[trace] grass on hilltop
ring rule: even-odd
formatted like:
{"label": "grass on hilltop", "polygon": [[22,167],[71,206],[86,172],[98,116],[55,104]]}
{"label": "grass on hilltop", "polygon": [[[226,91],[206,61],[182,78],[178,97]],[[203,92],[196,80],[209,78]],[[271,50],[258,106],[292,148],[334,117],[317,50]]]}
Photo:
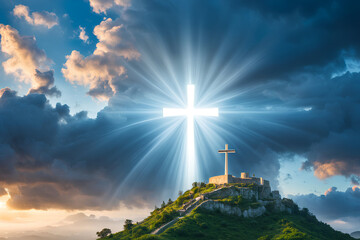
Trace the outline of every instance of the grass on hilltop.
{"label": "grass on hilltop", "polygon": [[[254,218],[247,218],[222,214],[218,211],[210,211],[203,209],[195,209],[187,216],[177,221],[175,224],[159,235],[151,235],[150,233],[165,223],[170,221],[178,216],[177,211],[187,203],[201,194],[212,191],[216,189],[215,185],[211,184],[202,184],[191,189],[180,195],[176,201],[167,204],[161,208],[155,209],[150,216],[140,223],[134,225],[131,229],[122,231],[111,235],[102,239],[121,240],[151,240],[149,239],[164,240],[220,239],[259,240],[332,240],[348,240],[353,239],[347,234],[336,231],[326,224],[318,221],[307,209],[299,210],[298,206],[289,199],[283,199],[282,202],[286,207],[292,209],[292,214],[285,212],[280,213],[275,211],[275,204],[268,204],[264,215]],[[250,207],[255,208],[260,205],[253,199],[249,200],[238,197],[230,197],[217,200],[229,205],[241,207],[244,210]],[[246,187],[240,185],[237,187]]]}

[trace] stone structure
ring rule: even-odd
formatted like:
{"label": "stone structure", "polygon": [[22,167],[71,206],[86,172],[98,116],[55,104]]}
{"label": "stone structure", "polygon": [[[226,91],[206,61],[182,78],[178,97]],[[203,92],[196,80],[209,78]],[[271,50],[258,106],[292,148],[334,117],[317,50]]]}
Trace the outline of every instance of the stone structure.
{"label": "stone structure", "polygon": [[[221,153],[225,153],[225,175],[214,176],[214,177],[209,178],[209,183],[218,185],[235,183],[252,184],[258,186],[259,186],[259,199],[262,199],[270,197],[273,198],[270,185],[269,181],[264,179],[261,177],[254,177],[256,176],[250,177],[247,172],[241,172],[240,177],[236,177],[228,174],[228,153],[235,153],[235,150],[228,149],[228,144],[225,145],[225,150],[220,150],[217,152]],[[273,191],[276,196],[277,199],[279,196],[279,192],[277,191]]]}
{"label": "stone structure", "polygon": [[244,172],[242,172],[241,175],[241,177],[237,177],[230,175],[224,175],[216,176],[209,178],[209,183],[218,184],[216,185],[224,184],[235,183],[254,184],[256,185],[269,186],[270,188],[270,184],[268,180],[264,180],[261,176],[260,178],[254,177],[249,177],[249,174]]}

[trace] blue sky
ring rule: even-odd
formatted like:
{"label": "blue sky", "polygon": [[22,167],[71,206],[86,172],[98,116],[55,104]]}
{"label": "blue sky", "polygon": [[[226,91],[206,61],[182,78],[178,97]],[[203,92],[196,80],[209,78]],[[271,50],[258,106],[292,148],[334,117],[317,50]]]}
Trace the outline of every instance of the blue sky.
{"label": "blue sky", "polygon": [[[1,67],[0,72],[0,149],[4,154],[0,156],[0,174],[7,174],[5,179],[0,178],[0,191],[9,210],[26,211],[30,209],[60,211],[118,211],[119,204],[130,208],[135,206],[145,213],[153,205],[171,197],[175,198],[179,189],[185,190],[192,181],[201,181],[223,173],[223,157],[216,152],[227,143],[238,152],[229,159],[230,173],[238,176],[242,170],[270,180],[272,187],[280,190],[283,196],[291,197],[326,221],[344,231],[359,230],[358,219],[345,208],[342,214],[332,211],[330,196],[345,204],[349,200],[358,201],[360,166],[359,152],[360,130],[359,69],[360,37],[356,24],[360,5],[356,2],[327,1],[321,2],[304,1],[300,4],[286,1],[249,2],[243,1],[190,1],[132,0],[120,1],[104,0],[52,1],[34,0],[12,1],[0,0]],[[190,164],[187,156],[186,118],[162,118],[162,107],[186,107],[186,86],[190,83],[195,84],[195,107],[219,107],[219,117],[200,117],[195,119],[195,147],[196,157]],[[188,164],[197,165],[194,175],[187,174]],[[80,205],[61,196],[84,199]],[[329,207],[329,212],[323,211],[313,201]],[[359,205],[350,205],[355,213],[360,212]],[[81,26],[84,30],[86,38],[80,39]]]}
{"label": "blue sky", "polygon": [[[1,23],[10,25],[17,29],[23,35],[36,37],[36,41],[39,48],[44,50],[46,54],[53,62],[52,66],[55,71],[56,86],[61,90],[62,94],[61,98],[51,98],[49,99],[52,104],[59,102],[69,105],[72,113],[84,110],[88,111],[90,117],[95,117],[97,112],[101,110],[106,104],[90,97],[85,94],[86,88],[79,86],[74,86],[65,80],[61,72],[61,69],[66,60],[65,56],[70,54],[72,50],[76,49],[86,56],[93,51],[97,42],[91,30],[105,17],[91,11],[89,3],[85,1],[24,1],[1,1]],[[25,22],[24,19],[16,18],[13,13],[14,5],[23,4],[32,8],[30,10],[55,12],[59,19],[59,24],[50,29],[44,26],[34,26]],[[9,87],[18,91],[20,95],[27,94],[29,86],[23,86],[15,81],[12,76],[7,76],[1,68],[0,74],[3,81],[0,82],[0,88]],[[89,43],[84,43],[78,36],[80,31],[79,26],[86,28],[89,39]],[[2,53],[1,59],[7,59]]]}

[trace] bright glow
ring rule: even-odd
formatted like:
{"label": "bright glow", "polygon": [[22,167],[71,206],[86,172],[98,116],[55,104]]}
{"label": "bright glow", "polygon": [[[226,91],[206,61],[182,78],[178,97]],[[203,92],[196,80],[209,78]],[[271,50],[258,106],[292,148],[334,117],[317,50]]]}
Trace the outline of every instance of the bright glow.
{"label": "bright glow", "polygon": [[194,116],[211,116],[218,117],[218,108],[202,108],[198,109],[194,108],[195,90],[195,86],[191,84],[187,86],[187,109],[169,108],[163,108],[163,117],[186,116],[187,118],[187,134],[186,138],[187,140],[186,159],[185,170],[186,168],[185,177],[185,185],[190,185],[193,181],[197,180],[197,171],[198,171],[196,158],[195,147],[194,121]]}
{"label": "bright glow", "polygon": [[9,193],[7,188],[5,188],[5,190],[7,193],[7,194],[0,197],[0,209],[2,208],[6,208],[6,206],[7,208],[6,203],[11,197]]}

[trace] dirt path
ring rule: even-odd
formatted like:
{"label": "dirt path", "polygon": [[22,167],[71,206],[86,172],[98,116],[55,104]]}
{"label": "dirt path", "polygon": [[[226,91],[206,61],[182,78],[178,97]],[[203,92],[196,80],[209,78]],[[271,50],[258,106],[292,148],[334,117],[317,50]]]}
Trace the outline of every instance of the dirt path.
{"label": "dirt path", "polygon": [[192,210],[199,205],[200,201],[200,199],[198,199],[189,207],[184,211],[183,216],[179,217],[178,217],[167,223],[154,230],[154,231],[150,233],[156,235],[160,234],[170,227],[174,225],[178,220],[186,216],[191,213]]}

